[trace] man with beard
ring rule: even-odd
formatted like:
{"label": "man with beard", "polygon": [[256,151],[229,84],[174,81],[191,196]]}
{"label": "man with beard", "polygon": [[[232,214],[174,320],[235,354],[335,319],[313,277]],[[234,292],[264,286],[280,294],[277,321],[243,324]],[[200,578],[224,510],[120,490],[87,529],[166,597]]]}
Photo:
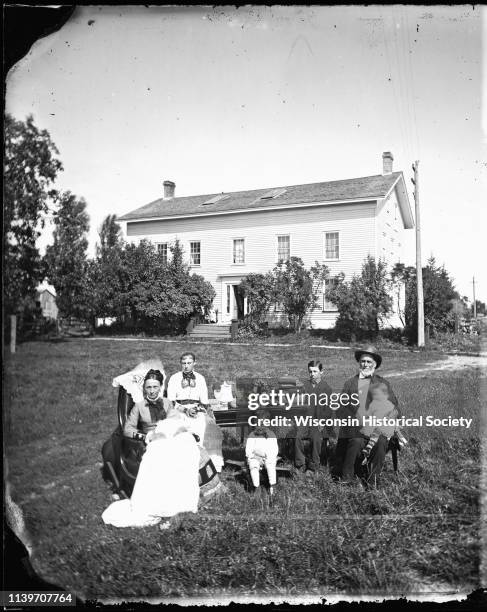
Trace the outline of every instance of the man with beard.
{"label": "man with beard", "polygon": [[378,485],[380,475],[386,455],[388,443],[387,437],[381,434],[371,450],[366,464],[362,466],[361,455],[368,442],[368,438],[363,432],[363,417],[367,416],[367,411],[372,398],[369,392],[371,385],[382,383],[387,388],[388,400],[394,405],[396,418],[398,414],[398,401],[388,381],[375,373],[382,363],[382,357],[372,345],[355,351],[355,358],[359,365],[359,373],[345,382],[342,392],[346,397],[351,398],[353,393],[358,395],[359,402],[349,401],[341,405],[336,414],[336,418],[345,419],[351,417],[359,420],[359,426],[351,425],[340,427],[334,465],[332,472],[334,478],[346,484],[352,484],[355,480],[355,475],[359,476],[368,485]]}

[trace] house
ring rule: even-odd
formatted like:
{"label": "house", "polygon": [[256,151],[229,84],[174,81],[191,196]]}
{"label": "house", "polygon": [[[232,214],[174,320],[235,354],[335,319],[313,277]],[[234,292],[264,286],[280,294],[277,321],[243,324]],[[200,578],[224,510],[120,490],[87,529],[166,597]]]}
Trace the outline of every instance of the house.
{"label": "house", "polygon": [[[347,279],[359,272],[367,254],[384,259],[390,265],[403,260],[404,231],[415,226],[403,173],[393,171],[393,155],[387,151],[383,156],[383,173],[378,175],[334,181],[217,194],[175,197],[175,183],[165,180],[163,197],[122,216],[118,220],[124,223],[127,241],[136,242],[146,238],[152,240],[164,257],[168,257],[170,244],[178,237],[187,255],[192,270],[211,282],[216,292],[214,307],[218,312],[218,322],[224,324],[246,315],[247,304],[236,289],[242,278],[251,273],[264,273],[291,256],[299,256],[308,268],[317,260],[326,264],[332,278],[342,271]],[[337,315],[335,306],[328,302],[323,291],[319,306],[311,314],[309,324],[315,328],[333,327]],[[392,325],[401,325],[396,312],[388,322]],[[399,291],[399,301],[403,300],[403,294]],[[396,301],[396,311],[402,306]]]}
{"label": "house", "polygon": [[36,288],[36,300],[39,304],[42,312],[42,316],[48,319],[56,320],[58,317],[58,308],[56,304],[56,292],[53,286],[44,281]]}

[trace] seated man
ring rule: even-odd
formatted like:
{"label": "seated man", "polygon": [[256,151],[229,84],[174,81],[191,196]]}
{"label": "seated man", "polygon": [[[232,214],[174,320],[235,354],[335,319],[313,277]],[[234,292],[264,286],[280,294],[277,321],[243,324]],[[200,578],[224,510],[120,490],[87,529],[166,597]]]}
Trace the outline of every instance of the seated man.
{"label": "seated man", "polygon": [[[332,394],[332,390],[323,377],[323,366],[321,362],[317,360],[313,360],[308,363],[308,381],[305,382],[302,391],[303,395],[309,394],[309,408],[307,412],[307,416],[320,419],[327,418],[333,418],[333,413],[328,407],[329,402],[328,398]],[[312,426],[297,426],[295,445],[295,467],[301,471],[306,471],[303,438],[309,436],[311,445],[311,455],[308,462],[308,470],[314,472],[319,468],[321,451],[323,438],[327,438],[334,434],[332,430],[318,426],[310,425]]]}
{"label": "seated man", "polygon": [[124,426],[124,435],[133,438],[149,442],[158,421],[166,418],[167,414],[168,402],[162,396],[164,377],[160,370],[150,369],[144,377],[143,388],[143,397],[139,399],[136,396],[134,405],[128,416]]}
{"label": "seated man", "polygon": [[339,479],[348,485],[355,481],[355,476],[361,477],[366,484],[378,485],[387,450],[388,440],[385,435],[379,435],[370,452],[366,452],[367,462],[362,466],[362,454],[367,445],[371,433],[364,426],[364,417],[369,415],[369,409],[373,398],[370,390],[379,384],[385,387],[387,400],[392,406],[394,416],[399,416],[398,401],[388,381],[383,378],[376,373],[382,362],[382,357],[373,346],[355,350],[355,358],[359,365],[359,373],[345,382],[342,392],[342,396],[358,398],[358,402],[348,402],[341,405],[336,415],[339,419],[358,419],[359,425],[340,426],[336,454],[336,459],[332,474],[335,479]]}

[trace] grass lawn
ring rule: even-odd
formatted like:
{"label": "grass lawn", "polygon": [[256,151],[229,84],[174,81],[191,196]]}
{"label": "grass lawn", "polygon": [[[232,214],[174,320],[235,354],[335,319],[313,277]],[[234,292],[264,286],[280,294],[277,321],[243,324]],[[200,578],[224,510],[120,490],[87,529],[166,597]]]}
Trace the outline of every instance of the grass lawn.
{"label": "grass lawn", "polygon": [[[193,348],[198,358],[197,368],[210,383],[245,376],[306,375],[306,362],[316,356],[324,362],[328,382],[336,392],[356,370],[351,351],[297,347],[240,346],[225,344],[162,343],[87,339],[53,343],[33,342],[20,345],[15,355],[6,357],[6,420],[5,447],[13,500],[21,506],[34,551],[33,563],[40,576],[90,599],[131,599],[174,596],[309,595],[368,593],[394,594],[449,589],[469,591],[479,586],[480,368],[421,371],[425,364],[446,358],[439,353],[383,351],[382,375],[397,374],[390,380],[406,415],[463,416],[474,419],[470,430],[422,427],[404,430],[410,444],[400,456],[400,473],[395,475],[388,457],[381,489],[366,491],[359,486],[345,489],[332,482],[326,470],[312,478],[302,475],[278,483],[274,507],[269,506],[267,495],[252,496],[228,473],[222,475],[228,490],[166,533],[153,528],[120,530],[103,525],[100,516],[111,500],[109,489],[100,476],[101,446],[115,427],[117,390],[111,387],[112,378],[150,357],[160,357],[171,375],[177,368],[180,352]],[[227,435],[227,452],[234,452],[236,441]]]}

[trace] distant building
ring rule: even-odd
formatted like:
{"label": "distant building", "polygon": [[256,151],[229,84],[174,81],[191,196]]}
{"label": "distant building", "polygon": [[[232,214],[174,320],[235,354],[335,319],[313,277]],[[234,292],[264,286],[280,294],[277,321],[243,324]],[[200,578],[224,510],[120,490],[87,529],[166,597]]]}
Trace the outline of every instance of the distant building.
{"label": "distant building", "polygon": [[[227,323],[236,318],[241,319],[247,313],[247,305],[237,288],[241,280],[250,273],[264,273],[292,256],[299,256],[309,268],[317,260],[329,267],[332,284],[336,275],[343,271],[346,279],[359,272],[366,255],[384,259],[389,267],[403,260],[404,231],[415,226],[403,172],[393,172],[393,155],[387,151],[383,156],[383,173],[378,175],[335,181],[217,194],[175,197],[175,183],[164,180],[164,197],[122,216],[118,220],[124,222],[127,240],[136,243],[143,239],[151,239],[163,257],[168,257],[170,244],[178,237],[188,257],[192,270],[211,282],[216,292],[213,308],[218,312],[218,323]],[[334,325],[337,315],[336,307],[325,299],[324,287],[319,306],[310,315],[308,324],[315,328],[328,328]],[[398,314],[404,306],[404,288],[396,286],[394,298],[395,310],[389,321],[389,325],[402,326]],[[271,317],[273,323],[282,322],[282,313],[275,311]]]}
{"label": "distant building", "polygon": [[56,304],[56,292],[53,286],[44,281],[41,285],[38,286],[36,290],[37,294],[36,299],[40,304],[42,315],[46,318],[56,320],[58,317],[58,308]]}

